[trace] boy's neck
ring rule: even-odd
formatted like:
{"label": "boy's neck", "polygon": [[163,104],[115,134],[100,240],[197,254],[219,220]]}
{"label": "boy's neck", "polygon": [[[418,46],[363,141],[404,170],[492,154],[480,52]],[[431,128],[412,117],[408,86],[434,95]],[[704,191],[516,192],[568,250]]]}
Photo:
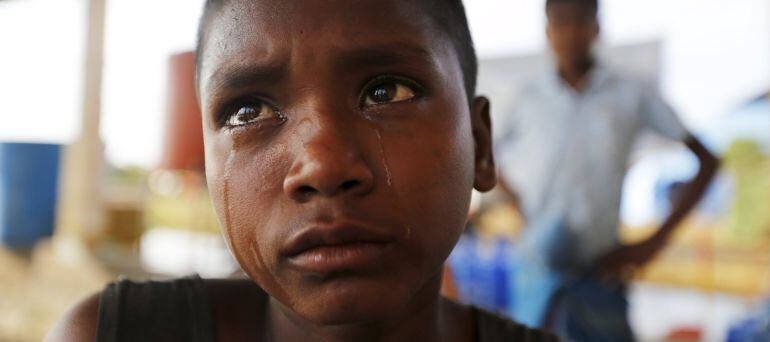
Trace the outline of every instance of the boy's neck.
{"label": "boy's neck", "polygon": [[562,80],[573,89],[578,92],[582,92],[586,87],[589,73],[595,64],[594,58],[589,56],[590,57],[585,58],[569,63],[560,63],[558,66],[558,73]]}
{"label": "boy's neck", "polygon": [[442,341],[471,341],[474,329],[471,317],[470,310],[457,304],[442,298],[438,295],[439,287],[432,284],[423,288],[415,297],[415,301],[405,310],[403,315],[379,322],[368,322],[334,325],[320,325],[307,321],[273,299],[270,300],[270,325],[274,342],[307,340],[344,342],[349,341],[419,341],[423,342]]}

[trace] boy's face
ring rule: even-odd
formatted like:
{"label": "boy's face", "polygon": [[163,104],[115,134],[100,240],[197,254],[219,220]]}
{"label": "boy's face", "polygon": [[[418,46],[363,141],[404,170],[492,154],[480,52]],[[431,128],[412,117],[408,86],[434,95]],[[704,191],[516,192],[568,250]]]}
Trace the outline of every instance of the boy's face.
{"label": "boy's face", "polygon": [[489,190],[496,182],[491,154],[488,103],[482,98],[468,105],[460,66],[453,45],[414,1],[298,1],[274,0],[270,1],[232,1],[210,18],[201,59],[199,90],[204,119],[207,176],[217,212],[232,251],[245,271],[276,299],[306,319],[325,324],[368,321],[406,311],[419,300],[434,300],[440,281],[440,268],[464,227],[471,189]]}
{"label": "boy's face", "polygon": [[571,66],[577,63],[582,63],[591,58],[591,48],[599,32],[599,27],[594,12],[583,5],[575,3],[555,3],[550,5],[546,8],[547,22],[547,35],[552,49],[556,58],[560,65]]}

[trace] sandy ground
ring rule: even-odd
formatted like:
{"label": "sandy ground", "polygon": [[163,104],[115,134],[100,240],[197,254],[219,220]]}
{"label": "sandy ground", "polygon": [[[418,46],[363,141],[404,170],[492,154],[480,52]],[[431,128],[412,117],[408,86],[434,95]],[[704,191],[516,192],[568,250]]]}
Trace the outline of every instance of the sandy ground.
{"label": "sandy ground", "polygon": [[[16,253],[0,247],[0,341],[41,341],[56,320],[69,308],[79,300],[101,289],[105,284],[113,279],[113,275],[87,256],[74,258],[70,252],[67,258],[61,257],[62,252],[55,252],[53,246],[49,241],[40,245],[27,255]],[[67,263],[64,259],[70,259]]]}

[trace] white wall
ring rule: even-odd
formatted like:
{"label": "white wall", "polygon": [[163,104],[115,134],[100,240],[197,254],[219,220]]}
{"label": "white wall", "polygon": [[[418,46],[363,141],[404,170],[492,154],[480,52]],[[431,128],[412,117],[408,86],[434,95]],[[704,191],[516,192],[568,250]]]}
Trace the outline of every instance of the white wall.
{"label": "white wall", "polygon": [[203,0],[108,0],[106,38],[105,69],[102,135],[105,141],[108,160],[119,165],[136,164],[154,168],[160,160],[164,129],[166,124],[166,99],[169,56],[172,54],[193,49],[196,43],[197,25],[203,4]]}
{"label": "white wall", "polygon": [[[770,0],[602,0],[601,5],[602,45],[627,45],[641,42],[658,41],[662,42],[661,81],[662,89],[687,124],[696,130],[748,99],[770,88]],[[544,30],[543,0],[465,0],[480,57],[489,58],[541,51],[546,49]]]}
{"label": "white wall", "polygon": [[0,141],[28,141],[63,142],[72,140],[78,134],[80,117],[85,29],[84,14],[86,9],[82,0],[14,0],[0,2]]}

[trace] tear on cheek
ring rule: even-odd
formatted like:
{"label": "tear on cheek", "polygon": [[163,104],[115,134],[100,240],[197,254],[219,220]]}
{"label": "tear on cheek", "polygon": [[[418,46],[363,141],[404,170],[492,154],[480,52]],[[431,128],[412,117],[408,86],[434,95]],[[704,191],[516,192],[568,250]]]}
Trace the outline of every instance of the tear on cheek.
{"label": "tear on cheek", "polygon": [[250,251],[254,260],[256,261],[257,265],[256,265],[259,270],[266,270],[263,258],[261,254],[258,246],[256,242],[252,241],[250,244]]}
{"label": "tear on cheek", "polygon": [[230,194],[230,173],[235,156],[234,151],[231,151],[225,163],[223,172],[217,183],[220,185],[221,192],[218,193],[222,205],[221,212],[222,210],[224,228],[228,236],[232,238],[232,210]]}
{"label": "tear on cheek", "polygon": [[250,267],[253,265],[241,265],[250,275],[254,281],[272,296],[280,301],[285,305],[289,307],[294,307],[291,298],[280,284],[276,281],[276,277],[267,266],[263,256],[262,251],[255,240],[249,241],[249,248],[251,256],[250,259],[254,261],[256,267]]}

